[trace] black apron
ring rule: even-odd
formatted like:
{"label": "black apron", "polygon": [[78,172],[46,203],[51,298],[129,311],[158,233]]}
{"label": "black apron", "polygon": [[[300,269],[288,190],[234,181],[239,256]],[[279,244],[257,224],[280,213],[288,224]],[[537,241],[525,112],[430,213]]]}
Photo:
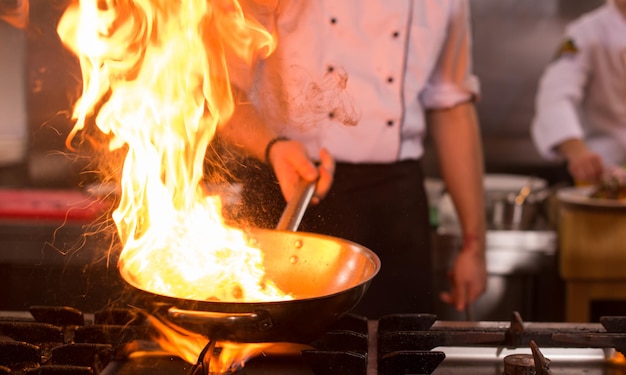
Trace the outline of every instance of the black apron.
{"label": "black apron", "polygon": [[[381,269],[360,303],[352,312],[372,318],[394,313],[434,313],[434,295],[432,287],[431,230],[421,162],[416,160],[386,164],[357,164],[337,163],[333,184],[328,196],[317,205],[309,205],[298,230],[323,234],[352,241],[373,250],[381,258]],[[236,174],[243,183],[243,204],[237,209],[236,216],[247,220],[249,225],[274,229],[286,205],[272,171],[265,165],[247,160],[246,167]]]}

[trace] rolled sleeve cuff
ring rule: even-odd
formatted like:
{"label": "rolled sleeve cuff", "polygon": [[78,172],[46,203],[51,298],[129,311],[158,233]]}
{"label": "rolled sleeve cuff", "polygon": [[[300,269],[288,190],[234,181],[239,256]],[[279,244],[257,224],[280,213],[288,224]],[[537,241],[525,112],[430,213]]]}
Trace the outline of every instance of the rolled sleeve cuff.
{"label": "rolled sleeve cuff", "polygon": [[575,115],[566,111],[559,113],[544,113],[534,118],[531,127],[531,134],[537,150],[542,157],[549,160],[563,160],[562,156],[556,152],[556,147],[565,141],[573,138],[584,139],[584,134],[578,123]]}
{"label": "rolled sleeve cuff", "polygon": [[427,84],[425,89],[422,94],[421,99],[425,108],[428,109],[438,109],[449,108],[461,103],[469,101],[474,101],[478,99],[480,90],[479,80],[474,75],[460,85],[455,83],[437,84]]}

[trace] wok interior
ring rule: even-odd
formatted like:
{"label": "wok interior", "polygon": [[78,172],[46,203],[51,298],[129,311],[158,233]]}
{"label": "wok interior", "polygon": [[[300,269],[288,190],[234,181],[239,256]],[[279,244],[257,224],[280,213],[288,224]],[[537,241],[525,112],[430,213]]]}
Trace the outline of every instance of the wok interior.
{"label": "wok interior", "polygon": [[375,276],[380,267],[380,262],[377,256],[370,250],[352,242],[327,236],[303,232],[290,232],[271,230],[257,230],[251,233],[251,237],[255,238],[265,255],[264,263],[267,278],[273,281],[283,291],[290,294],[296,299],[303,299],[321,297],[345,291],[368,281]]}
{"label": "wok interior", "polygon": [[[258,229],[249,232],[249,237],[255,241],[264,254],[264,263],[266,279],[274,282],[282,291],[291,295],[296,300],[310,299],[328,296],[349,290],[365,283],[372,279],[380,269],[380,260],[371,250],[352,242],[332,237],[312,233]],[[135,280],[124,278],[127,283],[151,296],[163,299],[171,299],[176,304],[184,303],[188,308],[213,309],[226,306],[235,301],[219,301],[216,306],[215,301],[179,300],[175,297],[160,296],[138,284]],[[211,307],[192,307],[194,303],[201,303]]]}

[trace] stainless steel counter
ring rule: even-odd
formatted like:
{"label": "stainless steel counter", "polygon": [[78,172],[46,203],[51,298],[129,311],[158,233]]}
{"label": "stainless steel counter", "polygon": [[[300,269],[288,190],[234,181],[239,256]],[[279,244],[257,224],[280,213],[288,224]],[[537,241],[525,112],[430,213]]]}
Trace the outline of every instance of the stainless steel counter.
{"label": "stainless steel counter", "polygon": [[[447,348],[435,348],[436,351],[442,351],[446,354],[446,358],[433,373],[433,375],[459,375],[464,374],[483,375],[504,374],[504,359],[507,355],[518,354],[531,354],[531,350],[527,348],[518,348],[514,349],[500,348],[454,347]],[[625,368],[612,367],[607,361],[616,351],[612,349],[582,348],[548,348],[542,350],[542,354],[550,360],[550,369],[552,374],[575,375],[589,375],[622,374]]]}

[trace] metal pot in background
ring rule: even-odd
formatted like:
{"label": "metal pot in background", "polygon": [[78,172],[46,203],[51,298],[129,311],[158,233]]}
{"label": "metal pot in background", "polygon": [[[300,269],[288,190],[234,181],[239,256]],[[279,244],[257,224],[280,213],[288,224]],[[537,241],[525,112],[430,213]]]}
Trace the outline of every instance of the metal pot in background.
{"label": "metal pot in background", "polygon": [[[488,174],[484,176],[485,202],[485,213],[489,230],[525,230],[544,229],[549,226],[549,198],[552,194],[552,190],[548,185],[546,180],[532,176],[505,174]],[[445,187],[441,187],[439,196],[435,203],[437,208],[437,231],[442,234],[461,235],[460,231],[459,220],[450,196],[445,191]],[[430,201],[433,194],[429,194]]]}
{"label": "metal pot in background", "polygon": [[529,188],[524,187],[519,193],[509,193],[503,196],[499,199],[494,199],[491,214],[488,218],[490,227],[496,230],[530,230],[535,229],[541,219],[547,219],[547,200],[552,192],[546,188],[534,192]]}

